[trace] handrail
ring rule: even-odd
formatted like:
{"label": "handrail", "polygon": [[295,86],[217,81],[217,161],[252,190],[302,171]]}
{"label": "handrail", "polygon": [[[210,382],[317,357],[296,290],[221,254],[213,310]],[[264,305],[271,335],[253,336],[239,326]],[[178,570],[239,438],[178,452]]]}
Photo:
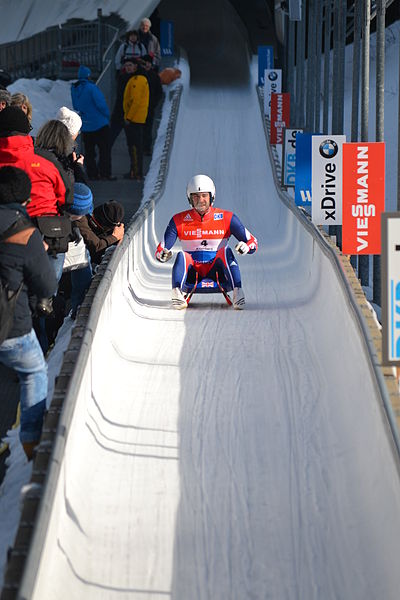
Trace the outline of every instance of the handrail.
{"label": "handrail", "polygon": [[44,31],[19,41],[0,44],[0,65],[15,79],[22,77],[56,77],[60,79],[69,79],[75,77],[80,64],[84,64],[90,67],[95,75],[101,74],[102,66],[101,61],[104,47],[117,38],[118,28],[98,20],[74,25],[68,24],[49,27]]}

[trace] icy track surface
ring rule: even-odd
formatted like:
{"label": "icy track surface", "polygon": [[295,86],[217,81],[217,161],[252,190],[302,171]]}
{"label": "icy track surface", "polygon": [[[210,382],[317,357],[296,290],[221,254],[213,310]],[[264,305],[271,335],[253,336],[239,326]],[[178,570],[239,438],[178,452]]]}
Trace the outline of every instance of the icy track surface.
{"label": "icy track surface", "polygon": [[[398,600],[400,585],[400,484],[387,429],[359,331],[329,261],[277,195],[268,158],[255,89],[248,76],[240,28],[233,17],[224,15],[229,42],[214,61],[225,65],[230,85],[209,71],[209,52],[205,69],[195,47],[191,53],[192,83],[183,92],[165,194],[156,209],[154,228],[146,228],[145,244],[136,244],[135,253],[143,252],[140,264],[117,273],[95,340],[91,378],[78,401],[66,447],[61,474],[33,597],[42,600],[64,598],[106,599],[243,600],[247,599],[296,600]],[[219,296],[195,296],[187,312],[174,311],[169,304],[171,265],[158,265],[151,256],[172,214],[185,209],[185,182],[196,172],[208,173],[216,181],[218,207],[234,210],[260,242],[257,254],[239,258],[247,304],[244,312],[230,310]]]}

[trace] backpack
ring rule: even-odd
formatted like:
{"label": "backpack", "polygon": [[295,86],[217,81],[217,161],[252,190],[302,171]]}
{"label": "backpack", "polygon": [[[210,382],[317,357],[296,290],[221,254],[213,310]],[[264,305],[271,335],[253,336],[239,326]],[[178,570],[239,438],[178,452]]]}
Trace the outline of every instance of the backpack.
{"label": "backpack", "polygon": [[23,286],[23,281],[21,281],[19,288],[15,291],[9,290],[8,283],[4,284],[0,278],[0,345],[7,339],[8,335],[12,328],[13,324],[15,308],[18,297]]}
{"label": "backpack", "polygon": [[[23,286],[24,281],[22,280],[17,290],[13,291],[9,289],[8,283],[4,283],[0,277],[0,345],[6,340],[13,325],[16,302]],[[0,242],[6,239],[15,233],[21,231],[32,224],[30,220],[17,212],[16,215],[16,221],[0,237]]]}

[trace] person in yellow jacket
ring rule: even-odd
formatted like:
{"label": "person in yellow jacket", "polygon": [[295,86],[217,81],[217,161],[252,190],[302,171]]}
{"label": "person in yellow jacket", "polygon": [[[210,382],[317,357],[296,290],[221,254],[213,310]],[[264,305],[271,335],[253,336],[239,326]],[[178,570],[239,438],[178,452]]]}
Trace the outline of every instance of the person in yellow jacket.
{"label": "person in yellow jacket", "polygon": [[123,98],[123,107],[126,133],[130,155],[131,164],[131,168],[129,173],[125,175],[125,178],[134,179],[139,181],[143,181],[143,134],[149,107],[149,87],[147,79],[139,64],[135,58],[124,59],[135,66],[133,74],[128,81],[125,88]]}

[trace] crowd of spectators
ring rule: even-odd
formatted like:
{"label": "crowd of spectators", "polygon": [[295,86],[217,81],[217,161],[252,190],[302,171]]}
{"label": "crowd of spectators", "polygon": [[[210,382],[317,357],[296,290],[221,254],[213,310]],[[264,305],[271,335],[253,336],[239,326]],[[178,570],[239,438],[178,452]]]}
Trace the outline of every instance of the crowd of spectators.
{"label": "crowd of spectators", "polygon": [[111,115],[105,98],[91,77],[90,69],[83,64],[79,68],[77,81],[71,84],[72,110],[65,105],[32,136],[32,106],[28,97],[22,93],[11,94],[4,86],[0,86],[0,361],[16,371],[20,384],[21,427],[20,436],[26,455],[30,460],[39,441],[46,407],[47,383],[47,365],[45,359],[53,344],[59,327],[67,315],[74,319],[107,248],[120,242],[124,235],[124,207],[114,199],[94,207],[91,180],[116,180],[112,173],[111,148],[119,134],[124,130],[130,162],[130,171],[123,177],[140,181],[143,177],[143,154],[151,154],[154,113],[162,97],[162,83],[170,83],[180,72],[171,77],[171,69],[160,70],[160,45],[157,38],[150,30],[150,19],[143,19],[138,30],[129,31],[117,52],[116,61],[116,99]]}

